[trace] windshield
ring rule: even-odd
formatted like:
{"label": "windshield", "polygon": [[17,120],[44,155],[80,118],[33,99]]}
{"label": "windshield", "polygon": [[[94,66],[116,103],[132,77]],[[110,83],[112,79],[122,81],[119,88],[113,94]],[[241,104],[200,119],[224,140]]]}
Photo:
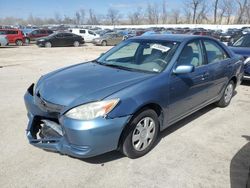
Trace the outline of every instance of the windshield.
{"label": "windshield", "polygon": [[117,46],[112,49],[98,59],[97,62],[104,65],[134,71],[140,71],[157,73],[161,72],[165,69],[168,64],[178,45],[178,42],[172,42],[166,41],[162,42],[138,40],[130,41],[125,41],[121,43]]}

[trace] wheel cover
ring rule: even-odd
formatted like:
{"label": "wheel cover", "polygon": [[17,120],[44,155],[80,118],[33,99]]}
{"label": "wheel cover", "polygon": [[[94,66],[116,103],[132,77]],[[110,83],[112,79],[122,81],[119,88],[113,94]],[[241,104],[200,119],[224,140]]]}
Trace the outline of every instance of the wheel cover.
{"label": "wheel cover", "polygon": [[78,47],[79,46],[79,42],[77,41],[76,41],[73,43],[75,44],[73,45]]}
{"label": "wheel cover", "polygon": [[46,42],[45,45],[47,47],[51,47],[52,46],[50,42]]}
{"label": "wheel cover", "polygon": [[132,144],[134,149],[138,151],[142,151],[145,150],[149,146],[153,139],[155,135],[155,122],[152,118],[148,117],[145,117],[139,121],[134,130],[132,136]]}
{"label": "wheel cover", "polygon": [[230,102],[231,99],[233,95],[233,85],[231,84],[229,84],[226,88],[224,96],[224,99],[226,103]]}

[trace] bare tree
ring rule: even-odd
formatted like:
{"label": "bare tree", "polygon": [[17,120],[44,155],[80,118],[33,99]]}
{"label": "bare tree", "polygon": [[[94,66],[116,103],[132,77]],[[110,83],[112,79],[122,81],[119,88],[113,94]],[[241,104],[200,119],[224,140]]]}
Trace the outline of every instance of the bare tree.
{"label": "bare tree", "polygon": [[190,1],[186,1],[188,2],[184,4],[187,4],[192,10],[192,22],[193,24],[196,23],[197,19],[196,21],[197,17],[197,12],[199,8],[203,1],[204,0],[188,0]]}
{"label": "bare tree", "polygon": [[110,24],[113,25],[118,24],[116,23],[120,20],[118,19],[122,16],[119,14],[119,11],[113,8],[109,8],[106,16],[107,19]]}
{"label": "bare tree", "polygon": [[98,25],[99,23],[99,19],[98,18],[93,10],[94,9],[89,9],[88,14],[89,12],[88,22],[87,23],[91,25]]}
{"label": "bare tree", "polygon": [[215,0],[214,3],[214,24],[218,23],[217,22],[217,16],[218,6],[219,0]]}
{"label": "bare tree", "polygon": [[235,4],[234,0],[224,0],[225,10],[226,24],[229,24],[230,23],[233,12],[234,6],[234,2]]}
{"label": "bare tree", "polygon": [[180,19],[180,10],[178,9],[173,9],[171,14],[172,18],[174,24],[178,24]]}
{"label": "bare tree", "polygon": [[191,22],[192,13],[191,13],[190,9],[186,8],[184,10],[184,15],[185,23],[190,24]]}
{"label": "bare tree", "polygon": [[80,24],[80,22],[81,16],[79,12],[78,11],[75,13],[75,17],[76,21],[75,19],[76,23],[76,24]]}
{"label": "bare tree", "polygon": [[158,4],[155,3],[153,4],[148,3],[147,7],[146,12],[147,19],[149,24],[158,24],[159,22],[159,9]]}
{"label": "bare tree", "polygon": [[167,5],[166,0],[163,0],[162,3],[162,16],[161,14],[162,19],[162,23],[165,24],[167,23],[167,12],[166,7]]}
{"label": "bare tree", "polygon": [[85,10],[84,9],[80,9],[79,11],[80,15],[80,24],[84,24],[85,20]]}
{"label": "bare tree", "polygon": [[243,23],[244,17],[244,15],[246,11],[248,1],[246,0],[236,0],[236,1],[238,5],[238,16],[236,20],[236,23],[239,24]]}
{"label": "bare tree", "polygon": [[197,17],[196,21],[197,20],[196,22],[200,24],[206,22],[207,24],[208,20],[208,15],[207,2],[203,1],[200,5],[200,8],[197,12]]}
{"label": "bare tree", "polygon": [[130,24],[135,25],[139,25],[141,23],[142,19],[142,9],[143,8],[139,7],[134,11],[135,12],[129,13],[128,17],[130,21]]}
{"label": "bare tree", "polygon": [[54,18],[55,16],[55,20],[57,24],[61,24],[62,23],[62,19],[60,14],[57,12],[56,11]]}

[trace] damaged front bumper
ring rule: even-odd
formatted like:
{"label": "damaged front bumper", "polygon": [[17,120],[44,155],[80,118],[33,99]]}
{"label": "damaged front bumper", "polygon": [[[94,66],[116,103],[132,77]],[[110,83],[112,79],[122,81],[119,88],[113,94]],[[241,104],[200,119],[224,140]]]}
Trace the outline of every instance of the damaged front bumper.
{"label": "damaged front bumper", "polygon": [[116,118],[112,119],[104,118],[97,118],[93,120],[87,121],[83,121],[71,119],[66,117],[59,113],[50,111],[46,111],[37,104],[37,102],[32,95],[29,89],[24,96],[25,103],[28,113],[29,123],[26,132],[30,144],[43,149],[60,152],[62,154],[64,154],[79,158],[85,158],[94,156],[108,152],[117,149],[119,141],[120,136],[124,127],[130,119],[130,116]]}

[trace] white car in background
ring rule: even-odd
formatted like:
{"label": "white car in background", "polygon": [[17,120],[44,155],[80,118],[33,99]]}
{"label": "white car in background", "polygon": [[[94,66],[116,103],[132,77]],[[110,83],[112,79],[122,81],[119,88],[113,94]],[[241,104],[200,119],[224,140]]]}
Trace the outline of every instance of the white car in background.
{"label": "white car in background", "polygon": [[5,35],[0,35],[0,46],[7,46],[9,42],[7,36]]}
{"label": "white car in background", "polygon": [[92,31],[87,29],[75,28],[72,29],[69,29],[69,31],[75,34],[82,36],[84,38],[85,42],[90,42],[96,38],[98,38],[101,36]]}

